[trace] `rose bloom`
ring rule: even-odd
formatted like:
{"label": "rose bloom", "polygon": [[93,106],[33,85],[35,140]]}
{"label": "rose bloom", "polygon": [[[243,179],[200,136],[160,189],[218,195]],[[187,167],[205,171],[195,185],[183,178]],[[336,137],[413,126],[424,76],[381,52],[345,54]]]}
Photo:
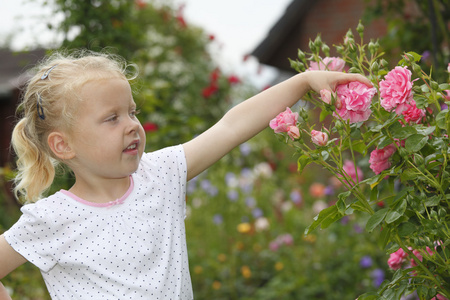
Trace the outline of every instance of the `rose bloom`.
{"label": "rose bloom", "polygon": [[328,134],[324,132],[313,130],[311,132],[311,139],[314,144],[320,146],[326,146],[326,145],[328,141]]}
{"label": "rose bloom", "polygon": [[286,132],[290,131],[288,130],[293,130],[293,129],[289,127],[293,126],[296,127],[296,124],[298,120],[299,115],[296,111],[294,114],[288,106],[285,111],[281,113],[276,117],[270,121],[269,126],[273,129],[275,133]]}
{"label": "rose bloom", "polygon": [[395,145],[391,144],[381,149],[376,149],[371,152],[369,161],[370,165],[370,167],[373,171],[375,174],[379,174],[383,171],[387,169],[391,166],[389,159],[396,150],[396,149]]}
{"label": "rose bloom", "polygon": [[326,104],[330,104],[332,99],[332,95],[330,91],[326,89],[322,89],[321,91],[320,89],[320,96],[323,102],[328,103]]}
{"label": "rose bloom", "polygon": [[345,66],[345,62],[343,59],[336,57],[325,57],[322,61],[318,63],[313,61],[310,64],[310,68],[306,71],[313,70],[320,70],[337,71],[342,72]]}
{"label": "rose bloom", "polygon": [[425,117],[425,111],[426,110],[417,108],[417,107],[414,100],[411,100],[410,104],[405,105],[408,108],[404,111],[402,113],[406,122],[409,123],[413,123],[417,124],[421,123],[422,118]]}
{"label": "rose bloom", "polygon": [[[349,160],[345,160],[344,162],[343,169],[345,172],[355,183],[363,180],[363,173],[361,169],[357,166],[356,165],[356,170],[355,172],[355,165],[353,161]],[[356,176],[356,172],[359,173]]]}
{"label": "rose bloom", "polygon": [[359,82],[355,81],[350,83],[338,86],[336,90],[337,94],[337,100],[340,104],[336,106],[336,110],[334,114],[336,116],[338,115],[345,120],[349,120],[350,123],[362,122],[367,120],[370,116],[371,112],[370,107],[373,96],[376,94],[376,88],[370,88],[363,84]]}
{"label": "rose bloom", "polygon": [[380,103],[383,108],[389,112],[395,109],[396,113],[400,114],[409,107],[406,106],[411,102],[413,96],[412,93],[412,88],[413,84],[411,80],[411,71],[404,67],[397,66],[386,75],[384,80],[381,81],[379,85],[380,93]]}
{"label": "rose bloom", "polygon": [[298,139],[300,136],[300,132],[298,127],[294,126],[289,126],[288,129],[287,133],[289,137],[293,140]]}
{"label": "rose bloom", "polygon": [[390,254],[390,258],[388,260],[388,264],[391,269],[395,270],[400,269],[400,268],[405,261],[406,258],[408,254],[401,248],[400,248],[395,252]]}

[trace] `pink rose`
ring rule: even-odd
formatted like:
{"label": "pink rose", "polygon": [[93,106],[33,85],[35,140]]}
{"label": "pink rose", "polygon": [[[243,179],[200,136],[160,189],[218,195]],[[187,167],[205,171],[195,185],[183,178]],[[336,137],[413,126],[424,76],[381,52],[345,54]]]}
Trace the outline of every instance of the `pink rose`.
{"label": "pink rose", "polygon": [[363,84],[359,82],[355,81],[350,83],[338,86],[336,90],[337,94],[337,100],[336,102],[340,104],[336,106],[336,110],[334,114],[336,116],[338,115],[345,120],[349,120],[350,123],[362,122],[367,120],[370,116],[371,112],[370,107],[373,96],[376,94],[376,88],[370,88]]}
{"label": "pink rose", "polygon": [[330,104],[332,99],[332,95],[330,91],[326,89],[322,89],[321,91],[320,89],[320,96],[323,102],[328,103],[326,104]]}
{"label": "pink rose", "polygon": [[273,129],[275,133],[285,132],[289,131],[291,126],[296,126],[297,121],[299,116],[297,112],[293,113],[289,107],[287,107],[285,111],[281,113],[276,117],[270,121],[269,126]]}
{"label": "pink rose", "polygon": [[371,152],[369,161],[370,165],[370,167],[373,171],[375,174],[379,174],[383,171],[387,169],[391,166],[389,159],[396,150],[396,147],[392,144],[391,144],[381,149],[376,149]]}
{"label": "pink rose", "polygon": [[[363,180],[363,173],[361,169],[357,166],[355,171],[355,165],[353,161],[349,160],[345,160],[344,162],[343,169],[344,171],[355,183]],[[357,176],[358,174],[358,178]]]}
{"label": "pink rose", "polygon": [[324,132],[313,130],[311,132],[311,139],[314,144],[320,146],[326,146],[326,145],[328,141],[328,134]]}
{"label": "pink rose", "polygon": [[448,300],[448,298],[446,298],[446,297],[439,294],[437,294],[436,297],[435,297],[430,300]]}
{"label": "pink rose", "polygon": [[412,88],[413,84],[411,80],[411,71],[408,70],[406,66],[404,67],[397,66],[386,75],[384,80],[381,81],[379,85],[380,93],[380,103],[383,108],[389,112],[395,109],[396,113],[400,114],[409,107],[405,106],[409,104],[413,97],[412,92]]}
{"label": "pink rose", "polygon": [[422,118],[425,116],[425,111],[426,110],[417,108],[417,107],[414,100],[411,100],[410,104],[406,104],[407,109],[403,111],[402,114],[404,118],[407,123],[413,123],[417,124],[421,123]]}
{"label": "pink rose", "polygon": [[[423,261],[423,257],[420,251],[417,250],[413,250],[412,253],[421,261]],[[411,258],[410,263],[411,261],[411,267],[413,267],[417,266],[417,265],[414,259]],[[425,248],[430,256],[433,255],[433,251],[428,247]]]}
{"label": "pink rose", "polygon": [[323,60],[318,63],[313,61],[310,64],[310,68],[306,71],[313,70],[318,70],[337,71],[342,72],[345,66],[345,62],[343,59],[336,57],[325,57]]}
{"label": "pink rose", "polygon": [[390,258],[388,260],[388,264],[391,269],[395,270],[400,269],[406,258],[408,254],[401,248],[400,248],[395,252],[390,254]]}
{"label": "pink rose", "polygon": [[289,126],[288,129],[287,133],[289,137],[293,140],[298,139],[300,136],[300,132],[298,127],[296,126]]}

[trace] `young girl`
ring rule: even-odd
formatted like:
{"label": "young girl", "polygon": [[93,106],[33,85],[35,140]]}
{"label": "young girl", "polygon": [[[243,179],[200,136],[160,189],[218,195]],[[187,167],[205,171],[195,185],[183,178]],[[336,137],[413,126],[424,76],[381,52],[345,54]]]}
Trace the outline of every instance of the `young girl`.
{"label": "young girl", "polygon": [[[17,223],[0,237],[0,279],[28,260],[40,269],[51,297],[57,299],[193,299],[184,228],[186,182],[206,169],[234,148],[264,129],[277,114],[295,103],[309,90],[335,89],[337,85],[357,80],[371,86],[371,82],[362,76],[337,72],[315,71],[302,73],[255,96],[234,107],[213,127],[189,142],[150,153],[144,153],[145,133],[136,116],[136,107],[126,73],[127,65],[121,60],[104,54],[86,53],[69,57],[54,55],[44,62],[29,82],[21,105],[24,115],[14,129],[12,143],[18,158],[18,172],[15,189],[16,194],[31,203],[22,207],[23,214]],[[56,164],[65,164],[74,172],[76,182],[69,190],[62,190],[46,198],[40,199],[44,191],[53,183]],[[10,299],[4,288],[0,283],[0,299]]]}

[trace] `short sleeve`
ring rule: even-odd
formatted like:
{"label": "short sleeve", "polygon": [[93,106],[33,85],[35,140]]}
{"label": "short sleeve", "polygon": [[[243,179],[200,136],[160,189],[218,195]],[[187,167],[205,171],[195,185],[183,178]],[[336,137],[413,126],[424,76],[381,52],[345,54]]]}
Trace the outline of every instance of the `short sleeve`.
{"label": "short sleeve", "polygon": [[35,265],[41,270],[46,272],[53,268],[56,263],[56,252],[58,247],[55,241],[54,223],[47,209],[39,207],[37,204],[27,204],[21,208],[22,215],[16,223],[7,231],[4,234],[6,241],[10,244],[12,248],[26,258],[30,262]]}

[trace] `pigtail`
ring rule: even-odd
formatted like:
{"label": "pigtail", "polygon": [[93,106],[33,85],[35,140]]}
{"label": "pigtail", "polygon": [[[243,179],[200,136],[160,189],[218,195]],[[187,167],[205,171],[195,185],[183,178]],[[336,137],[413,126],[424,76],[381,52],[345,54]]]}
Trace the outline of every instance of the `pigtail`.
{"label": "pigtail", "polygon": [[47,154],[40,146],[35,143],[31,137],[35,136],[34,132],[29,132],[32,127],[27,122],[27,118],[23,118],[18,122],[13,131],[12,138],[12,146],[18,158],[16,162],[17,164],[17,174],[14,180],[15,184],[14,191],[16,197],[24,202],[36,202],[49,187],[52,183],[55,175],[55,167],[56,161]]}

